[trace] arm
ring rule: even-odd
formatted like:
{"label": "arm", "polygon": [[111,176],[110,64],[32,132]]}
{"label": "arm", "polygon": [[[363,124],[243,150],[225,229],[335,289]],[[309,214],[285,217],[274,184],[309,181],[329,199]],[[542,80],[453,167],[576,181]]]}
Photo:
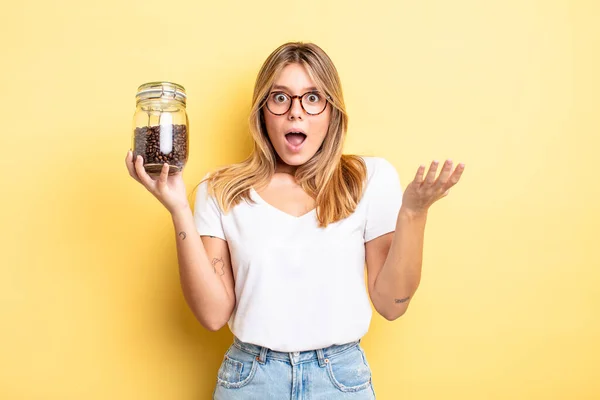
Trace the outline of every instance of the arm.
{"label": "arm", "polygon": [[371,299],[376,310],[385,318],[391,321],[396,319],[405,313],[412,298],[420,283],[425,226],[428,213],[414,213],[401,206],[396,223],[396,231],[379,237],[366,243],[366,258],[368,271],[369,289]]}
{"label": "arm", "polygon": [[414,179],[407,187],[403,195],[402,205],[398,214],[394,233],[385,234],[366,243],[366,252],[370,296],[377,311],[388,320],[393,320],[404,314],[420,282],[421,274],[424,234],[428,210],[434,202],[448,195],[449,191],[459,180],[464,170],[464,164],[459,164],[452,174],[452,161],[447,159],[439,176],[435,180],[438,162],[433,161],[427,175],[423,177],[425,166],[421,165],[418,169]]}
{"label": "arm", "polygon": [[[140,155],[133,162],[133,154],[130,149],[125,160],[130,176],[140,183],[162,203],[171,214],[175,229],[180,278],[185,299],[196,317],[203,326],[212,331],[220,329],[229,319],[235,306],[234,280],[231,267],[229,249],[226,241],[218,238],[202,236],[201,240],[186,195],[186,190],[181,171],[171,176],[168,175],[168,164],[164,162],[159,178],[154,178],[148,175],[143,166],[143,159]],[[198,202],[201,208],[207,207],[208,202]],[[207,222],[201,218],[202,224]],[[215,208],[212,213],[217,213]]]}
{"label": "arm", "polygon": [[177,210],[171,214],[176,234],[177,252],[179,265],[180,281],[185,299],[195,316],[206,329],[213,331],[217,331],[227,323],[233,311],[235,303],[234,281],[227,242],[219,238],[198,235],[190,206]]}

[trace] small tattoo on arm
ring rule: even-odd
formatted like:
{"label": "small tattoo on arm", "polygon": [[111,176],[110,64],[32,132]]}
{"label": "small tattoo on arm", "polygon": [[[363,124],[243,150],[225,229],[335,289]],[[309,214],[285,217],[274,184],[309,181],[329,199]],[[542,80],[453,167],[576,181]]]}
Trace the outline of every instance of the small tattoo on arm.
{"label": "small tattoo on arm", "polygon": [[407,297],[403,299],[394,299],[394,301],[396,304],[401,303],[403,303],[409,300],[410,298],[411,297]]}
{"label": "small tattoo on arm", "polygon": [[183,235],[182,238],[182,240],[185,240],[187,235],[186,234],[186,233],[182,231],[182,232],[179,233],[179,236]]}
{"label": "small tattoo on arm", "polygon": [[220,276],[223,276],[224,274],[224,267],[225,267],[222,257],[221,259],[217,258],[214,258],[212,261],[212,265],[215,272],[216,273],[217,273],[217,269],[218,265],[220,269]]}

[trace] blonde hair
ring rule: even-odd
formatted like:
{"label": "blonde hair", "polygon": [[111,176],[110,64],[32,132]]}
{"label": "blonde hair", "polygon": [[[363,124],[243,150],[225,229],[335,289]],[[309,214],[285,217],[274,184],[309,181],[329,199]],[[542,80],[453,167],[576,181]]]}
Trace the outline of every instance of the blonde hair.
{"label": "blonde hair", "polygon": [[254,203],[250,196],[250,188],[261,188],[268,185],[275,171],[277,154],[267,134],[262,114],[264,104],[277,76],[285,66],[294,63],[304,66],[307,72],[321,92],[329,96],[332,109],[328,130],[322,145],[312,158],[296,169],[295,177],[302,189],[315,199],[317,219],[321,228],[347,217],[353,213],[362,196],[366,174],[366,165],[360,156],[341,154],[348,124],[340,79],[334,64],[325,52],[314,43],[290,42],[282,45],[270,54],[259,71],[255,84],[249,121],[250,132],[254,141],[253,152],[244,161],[217,169],[200,182],[208,181],[208,193],[214,196],[220,208],[226,213],[242,200]]}

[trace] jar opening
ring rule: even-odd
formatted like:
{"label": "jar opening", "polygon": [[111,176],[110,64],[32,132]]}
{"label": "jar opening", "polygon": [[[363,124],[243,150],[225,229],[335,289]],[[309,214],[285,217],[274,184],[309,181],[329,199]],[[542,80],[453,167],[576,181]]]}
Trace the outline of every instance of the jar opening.
{"label": "jar opening", "polygon": [[185,105],[187,97],[183,86],[172,82],[160,82],[149,82],[139,86],[136,96],[136,104],[143,100],[150,99],[160,99],[158,98],[170,99],[178,101]]}

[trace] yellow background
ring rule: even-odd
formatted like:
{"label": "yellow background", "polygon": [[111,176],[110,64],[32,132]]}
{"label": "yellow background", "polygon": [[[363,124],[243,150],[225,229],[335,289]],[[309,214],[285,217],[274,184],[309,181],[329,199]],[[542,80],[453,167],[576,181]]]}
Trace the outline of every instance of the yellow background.
{"label": "yellow background", "polygon": [[219,364],[233,337],[227,327],[216,333],[204,330],[185,304],[179,284],[173,226],[167,210],[127,174],[123,160],[131,142],[131,128],[137,85],[154,80],[176,81],[187,89],[191,156],[183,176],[190,192],[209,169],[245,158],[251,147],[246,125],[254,79],[263,60],[279,45],[290,40],[314,41],[329,53],[340,73],[351,121],[345,151],[385,157],[397,167],[403,185],[410,183],[419,164],[449,158],[467,165],[460,183],[431,209],[427,223],[422,281],[406,315],[391,323],[376,314],[362,343],[371,364],[378,399],[600,399],[600,290],[597,230],[600,226],[598,171],[596,165],[599,137],[600,4],[595,1],[474,0],[281,2],[277,1],[128,1],[70,2],[8,2],[3,5],[1,80],[0,277],[0,399],[209,399]]}

